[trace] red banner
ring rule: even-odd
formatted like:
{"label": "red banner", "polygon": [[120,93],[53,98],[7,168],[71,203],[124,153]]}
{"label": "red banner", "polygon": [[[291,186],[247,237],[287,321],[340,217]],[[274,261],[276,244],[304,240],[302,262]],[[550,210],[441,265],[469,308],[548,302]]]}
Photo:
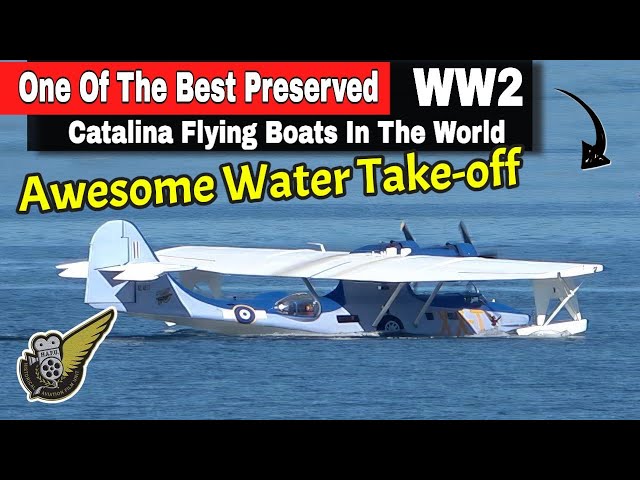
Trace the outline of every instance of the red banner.
{"label": "red banner", "polygon": [[0,114],[63,115],[388,115],[390,111],[390,64],[386,62],[1,62],[0,67]]}

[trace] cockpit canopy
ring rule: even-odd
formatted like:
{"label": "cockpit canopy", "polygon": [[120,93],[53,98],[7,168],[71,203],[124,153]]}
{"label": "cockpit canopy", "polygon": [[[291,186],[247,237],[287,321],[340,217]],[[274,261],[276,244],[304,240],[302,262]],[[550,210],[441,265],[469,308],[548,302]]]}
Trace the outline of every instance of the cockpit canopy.
{"label": "cockpit canopy", "polygon": [[467,303],[475,303],[480,302],[483,298],[483,296],[478,288],[472,281],[467,283],[465,290],[463,294]]}
{"label": "cockpit canopy", "polygon": [[314,318],[320,314],[320,305],[310,293],[304,292],[289,295],[277,301],[274,307],[278,313],[285,315]]}

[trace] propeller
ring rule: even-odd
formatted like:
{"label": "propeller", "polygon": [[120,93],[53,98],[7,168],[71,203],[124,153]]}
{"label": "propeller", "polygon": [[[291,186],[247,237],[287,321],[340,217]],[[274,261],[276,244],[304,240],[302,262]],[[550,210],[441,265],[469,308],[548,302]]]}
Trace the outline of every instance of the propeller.
{"label": "propeller", "polygon": [[[471,237],[467,228],[463,221],[460,221],[459,225],[459,229],[464,243],[473,244]],[[498,258],[498,254],[496,250],[480,250],[476,249],[479,257],[486,258]]]}
{"label": "propeller", "polygon": [[472,244],[473,243],[471,239],[471,237],[466,226],[463,221],[460,221],[459,225],[459,229],[463,239],[463,242],[466,243]]}
{"label": "propeller", "polygon": [[[404,235],[406,240],[409,241],[414,241],[415,243],[415,239],[411,233],[406,222],[402,221],[400,226],[401,230]],[[410,284],[410,288],[415,292],[418,287],[419,283],[417,282],[411,282]]]}
{"label": "propeller", "polygon": [[411,233],[406,223],[403,221],[401,224],[401,230],[404,235],[406,240],[409,241],[415,241],[415,239]]}
{"label": "propeller", "polygon": [[[463,240],[463,242],[469,244],[473,246],[473,242],[470,234],[466,226],[463,221],[460,221],[459,226],[459,230]],[[478,257],[487,258],[498,258],[498,252],[494,249],[488,249],[480,250],[476,249]],[[410,231],[407,224],[403,221],[400,226],[402,232],[404,236],[407,241],[415,241],[415,237],[413,235]]]}

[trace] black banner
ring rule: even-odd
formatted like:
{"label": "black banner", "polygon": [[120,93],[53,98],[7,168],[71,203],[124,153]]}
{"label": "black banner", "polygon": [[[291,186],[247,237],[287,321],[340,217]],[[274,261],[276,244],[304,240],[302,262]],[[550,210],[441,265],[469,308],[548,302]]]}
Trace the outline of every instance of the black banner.
{"label": "black banner", "polygon": [[286,116],[233,115],[223,116],[28,116],[28,150],[37,151],[295,151],[392,151],[415,149],[421,151],[487,151],[497,144],[519,144],[532,151],[532,61],[391,61],[391,113],[386,116]]}

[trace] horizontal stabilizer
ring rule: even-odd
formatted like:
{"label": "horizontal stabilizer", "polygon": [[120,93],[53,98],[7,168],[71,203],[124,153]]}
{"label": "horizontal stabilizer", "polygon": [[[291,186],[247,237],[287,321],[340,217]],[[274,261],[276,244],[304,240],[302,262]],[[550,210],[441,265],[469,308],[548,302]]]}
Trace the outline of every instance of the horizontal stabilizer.
{"label": "horizontal stabilizer", "polygon": [[60,277],[69,278],[82,278],[86,279],[88,275],[88,261],[79,261],[79,262],[57,265],[55,268],[64,270],[58,274]]}
{"label": "horizontal stabilizer", "polygon": [[99,268],[98,271],[107,272],[122,272],[114,277],[114,280],[121,281],[149,281],[157,279],[162,275],[171,272],[189,271],[197,267],[175,264],[168,264],[157,262],[142,262],[138,263]]}

